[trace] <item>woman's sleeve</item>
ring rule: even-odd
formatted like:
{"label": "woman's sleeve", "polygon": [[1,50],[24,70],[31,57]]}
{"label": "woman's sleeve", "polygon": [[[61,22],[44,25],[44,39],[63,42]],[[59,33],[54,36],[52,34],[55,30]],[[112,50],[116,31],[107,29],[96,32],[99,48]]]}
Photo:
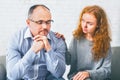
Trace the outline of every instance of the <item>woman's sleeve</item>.
{"label": "woman's sleeve", "polygon": [[96,64],[98,65],[96,65],[94,70],[87,70],[90,74],[90,78],[93,80],[100,80],[109,79],[111,76],[111,58],[112,56],[111,47],[108,52],[108,54],[104,59],[100,60],[101,61]]}

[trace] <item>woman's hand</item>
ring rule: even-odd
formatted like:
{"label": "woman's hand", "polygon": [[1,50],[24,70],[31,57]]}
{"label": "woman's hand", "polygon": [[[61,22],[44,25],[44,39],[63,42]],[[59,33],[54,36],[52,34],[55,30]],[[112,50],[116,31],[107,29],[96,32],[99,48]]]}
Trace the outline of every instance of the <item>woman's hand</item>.
{"label": "woman's hand", "polygon": [[62,38],[64,41],[65,39],[64,35],[57,32],[55,32],[56,37],[58,38]]}
{"label": "woman's hand", "polygon": [[85,79],[90,77],[89,74],[89,72],[85,71],[81,72],[78,72],[73,78],[73,80],[85,80]]}

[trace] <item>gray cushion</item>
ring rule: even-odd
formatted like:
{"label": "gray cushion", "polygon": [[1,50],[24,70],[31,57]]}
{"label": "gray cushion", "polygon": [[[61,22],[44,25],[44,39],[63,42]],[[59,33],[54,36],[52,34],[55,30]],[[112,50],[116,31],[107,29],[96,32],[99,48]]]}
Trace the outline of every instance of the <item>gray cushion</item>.
{"label": "gray cushion", "polygon": [[113,51],[112,60],[112,65],[111,69],[112,73],[111,78],[112,76],[112,80],[120,80],[120,47],[112,47],[112,53]]}
{"label": "gray cushion", "polygon": [[0,56],[0,80],[6,80],[6,57],[4,56]]}
{"label": "gray cushion", "polygon": [[[113,52],[112,59],[112,65],[111,69],[112,73],[111,78],[112,76],[112,80],[120,80],[120,47],[112,47],[112,54]],[[6,80],[6,57],[4,56],[0,56],[0,80]]]}

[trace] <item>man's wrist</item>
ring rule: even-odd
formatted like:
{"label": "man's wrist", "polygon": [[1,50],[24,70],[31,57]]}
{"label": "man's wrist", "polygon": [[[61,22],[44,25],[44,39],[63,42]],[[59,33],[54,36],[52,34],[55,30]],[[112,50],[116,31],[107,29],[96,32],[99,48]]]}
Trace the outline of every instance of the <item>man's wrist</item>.
{"label": "man's wrist", "polygon": [[51,46],[47,46],[46,50],[48,53],[51,49]]}
{"label": "man's wrist", "polygon": [[38,53],[38,49],[37,51],[36,49],[32,47],[31,49],[33,52],[37,54]]}

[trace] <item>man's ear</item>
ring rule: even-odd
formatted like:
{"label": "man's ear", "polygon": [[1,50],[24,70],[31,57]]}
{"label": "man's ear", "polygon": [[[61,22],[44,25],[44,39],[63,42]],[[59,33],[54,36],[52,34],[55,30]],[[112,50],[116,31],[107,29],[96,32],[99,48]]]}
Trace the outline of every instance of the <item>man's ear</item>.
{"label": "man's ear", "polygon": [[30,20],[28,18],[26,21],[27,26],[29,27],[30,25]]}

